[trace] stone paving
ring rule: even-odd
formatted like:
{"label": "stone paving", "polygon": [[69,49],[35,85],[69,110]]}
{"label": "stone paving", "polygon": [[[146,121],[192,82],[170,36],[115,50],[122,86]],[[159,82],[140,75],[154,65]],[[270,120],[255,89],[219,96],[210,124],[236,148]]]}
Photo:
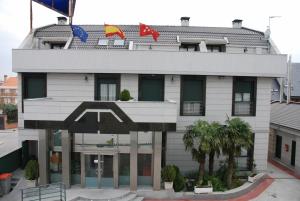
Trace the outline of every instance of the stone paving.
{"label": "stone paving", "polygon": [[268,174],[272,177],[274,178],[274,182],[262,193],[256,198],[251,201],[300,201],[300,180],[293,176],[279,169],[270,163],[268,163]]}

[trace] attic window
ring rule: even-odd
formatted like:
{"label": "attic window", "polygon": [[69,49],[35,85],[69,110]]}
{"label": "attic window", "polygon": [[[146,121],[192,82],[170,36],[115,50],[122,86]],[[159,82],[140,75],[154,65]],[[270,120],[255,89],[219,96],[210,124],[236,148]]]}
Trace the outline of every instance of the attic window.
{"label": "attic window", "polygon": [[226,46],[224,45],[213,45],[209,44],[211,45],[206,45],[208,53],[209,52],[226,52]]}
{"label": "attic window", "polygon": [[199,44],[200,43],[181,43],[181,44],[179,48],[180,51],[200,51]]}
{"label": "attic window", "polygon": [[124,46],[125,42],[124,40],[114,40],[114,46]]}
{"label": "attic window", "polygon": [[99,39],[98,44],[100,46],[107,46],[108,44],[108,40],[106,39]]}
{"label": "attic window", "polygon": [[64,48],[66,44],[66,42],[62,41],[57,42],[55,41],[50,41],[52,42],[48,42],[50,46],[50,49],[64,49]]}

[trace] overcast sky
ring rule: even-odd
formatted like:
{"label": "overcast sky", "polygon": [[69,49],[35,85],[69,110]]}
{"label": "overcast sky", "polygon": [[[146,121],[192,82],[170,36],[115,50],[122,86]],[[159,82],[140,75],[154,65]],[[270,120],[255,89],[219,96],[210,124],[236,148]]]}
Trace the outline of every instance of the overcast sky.
{"label": "overcast sky", "polygon": [[[281,18],[275,18],[271,20],[271,36],[281,52],[287,54],[291,54],[293,62],[300,62],[300,22],[299,1],[295,0],[209,0],[205,1],[195,0],[149,0],[145,1],[141,0],[77,0],[73,24],[138,24],[140,21],[146,24],[163,25],[180,25],[180,16],[190,16],[190,26],[211,26],[232,27],[231,23],[233,19],[243,19],[243,27],[246,27],[264,32],[269,22],[269,16],[281,16]],[[0,0],[0,77],[2,80],[3,74],[11,74],[11,49],[18,47],[29,31],[29,0]],[[34,27],[38,27],[56,23],[56,17],[61,15],[33,2],[33,23]]]}

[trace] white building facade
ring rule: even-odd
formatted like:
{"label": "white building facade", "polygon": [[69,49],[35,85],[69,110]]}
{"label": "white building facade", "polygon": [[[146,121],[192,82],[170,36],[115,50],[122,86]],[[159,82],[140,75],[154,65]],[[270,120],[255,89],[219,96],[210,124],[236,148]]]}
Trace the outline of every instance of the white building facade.
{"label": "white building facade", "polygon": [[[286,55],[279,54],[263,33],[242,27],[234,21],[234,28],[221,28],[181,26],[151,26],[161,33],[157,43],[150,36],[142,38],[138,36],[138,25],[119,26],[128,36],[125,40],[104,37],[103,26],[90,25],[82,26],[89,34],[88,42],[84,43],[72,36],[70,25],[52,25],[40,28],[26,38],[20,48],[13,50],[13,71],[18,73],[19,85],[19,130],[21,138],[30,144],[37,141],[41,183],[64,182],[67,186],[79,184],[83,187],[128,186],[134,191],[140,186],[150,185],[156,190],[160,190],[160,175],[161,167],[166,164],[173,164],[178,166],[182,172],[196,170],[198,166],[184,146],[182,139],[186,127],[201,119],[223,123],[227,117],[240,117],[251,125],[253,132],[254,146],[250,154],[245,151],[244,156],[253,157],[259,170],[266,170],[267,164],[271,90],[272,78],[285,76]],[[125,89],[129,90],[133,99],[129,101],[118,101],[120,92]],[[240,165],[247,167],[246,160],[240,158]]]}

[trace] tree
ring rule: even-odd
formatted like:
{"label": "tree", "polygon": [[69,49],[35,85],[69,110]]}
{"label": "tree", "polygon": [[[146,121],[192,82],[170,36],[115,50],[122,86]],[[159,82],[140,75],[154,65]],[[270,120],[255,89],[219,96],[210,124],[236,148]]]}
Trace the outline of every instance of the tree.
{"label": "tree", "polygon": [[209,142],[210,146],[209,159],[209,175],[212,176],[214,171],[214,161],[215,155],[219,156],[220,154],[221,140],[220,136],[221,132],[221,125],[217,122],[212,122],[210,125],[211,128],[210,129],[209,137],[210,141]]}
{"label": "tree", "polygon": [[[200,120],[196,122],[195,121],[194,125],[188,126],[186,132],[183,137],[183,139],[185,146],[186,150],[191,152],[192,154],[193,159],[197,161],[199,164],[199,183],[202,184],[205,170],[205,164],[206,154],[213,153],[211,152],[215,153],[217,148],[218,147],[214,145],[219,141],[215,139],[215,137],[218,130],[219,130],[216,122],[213,123],[213,126],[206,121]],[[214,154],[211,154],[212,159],[214,158]],[[213,160],[212,163],[213,164]],[[213,169],[213,165],[212,166]]]}
{"label": "tree", "polygon": [[252,133],[250,125],[246,122],[238,118],[229,119],[229,117],[226,121],[226,125],[221,135],[222,143],[222,152],[228,156],[228,166],[226,182],[228,188],[232,188],[232,180],[234,171],[235,157],[239,155],[240,155],[242,148],[243,148],[247,149],[251,147],[252,143]]}
{"label": "tree", "polygon": [[18,115],[17,106],[13,104],[5,104],[3,107],[3,113],[7,115],[7,119],[8,123],[17,122],[18,118]]}

